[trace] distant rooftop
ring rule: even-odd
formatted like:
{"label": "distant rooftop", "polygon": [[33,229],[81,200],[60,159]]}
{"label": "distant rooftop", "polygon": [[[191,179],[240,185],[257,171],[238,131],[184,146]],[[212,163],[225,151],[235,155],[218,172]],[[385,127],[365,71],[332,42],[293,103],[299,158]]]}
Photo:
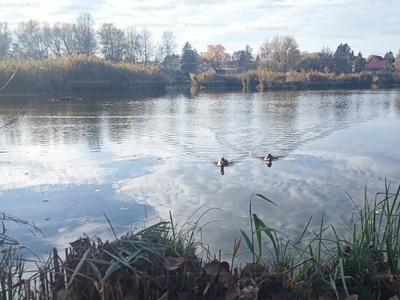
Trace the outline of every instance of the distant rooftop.
{"label": "distant rooftop", "polygon": [[367,66],[367,69],[370,70],[381,70],[385,65],[386,61],[384,60],[380,60],[378,61],[370,61]]}

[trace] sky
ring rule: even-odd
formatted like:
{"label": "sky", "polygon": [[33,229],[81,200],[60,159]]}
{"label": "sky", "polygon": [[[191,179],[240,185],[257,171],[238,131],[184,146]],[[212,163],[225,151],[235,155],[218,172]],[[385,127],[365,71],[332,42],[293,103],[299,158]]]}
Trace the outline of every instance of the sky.
{"label": "sky", "polygon": [[177,54],[181,53],[182,45],[188,41],[199,53],[207,51],[207,45],[222,44],[230,54],[238,50],[243,50],[248,43],[253,49],[253,53],[257,53],[262,42],[266,39],[270,40],[275,36],[291,35],[295,38],[301,51],[313,52],[318,51],[324,46],[328,46],[334,51],[340,43],[348,43],[356,55],[360,50],[365,57],[371,54],[382,55],[391,50],[396,55],[400,47],[400,28],[398,16],[400,9],[400,2],[392,0],[381,2],[369,0],[364,1],[346,0],[284,0],[280,1],[252,0],[243,1],[235,0],[168,0],[161,2],[154,0],[91,0],[87,1],[75,0],[52,1],[48,0],[1,0],[0,21],[8,22],[10,28],[14,28],[19,22],[31,19],[50,22],[75,22],[78,15],[83,12],[92,14],[97,29],[104,22],[113,22],[120,30],[132,25],[139,29],[145,27],[151,31],[154,43],[160,40],[163,31],[168,30],[175,34],[177,45]]}

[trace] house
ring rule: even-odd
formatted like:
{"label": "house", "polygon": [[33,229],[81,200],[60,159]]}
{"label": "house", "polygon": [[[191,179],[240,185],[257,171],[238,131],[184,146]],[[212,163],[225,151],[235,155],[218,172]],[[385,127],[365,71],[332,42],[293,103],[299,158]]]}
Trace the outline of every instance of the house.
{"label": "house", "polygon": [[217,69],[214,65],[207,63],[203,63],[198,66],[199,73],[217,74]]}
{"label": "house", "polygon": [[366,71],[368,71],[374,74],[378,74],[381,73],[383,68],[385,67],[386,61],[377,57],[373,57],[368,63],[366,69]]}
{"label": "house", "polygon": [[242,71],[240,67],[239,68],[239,64],[237,61],[233,61],[231,62],[230,62],[226,65],[220,65],[219,68],[223,74],[237,74],[241,72]]}

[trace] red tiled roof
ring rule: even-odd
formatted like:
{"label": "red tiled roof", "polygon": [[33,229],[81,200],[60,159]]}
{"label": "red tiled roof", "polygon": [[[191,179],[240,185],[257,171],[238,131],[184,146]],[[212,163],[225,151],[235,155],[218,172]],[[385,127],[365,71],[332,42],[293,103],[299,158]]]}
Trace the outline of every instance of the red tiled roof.
{"label": "red tiled roof", "polygon": [[385,62],[385,60],[381,60],[379,61],[370,61],[367,66],[367,70],[381,70],[385,65],[386,60]]}

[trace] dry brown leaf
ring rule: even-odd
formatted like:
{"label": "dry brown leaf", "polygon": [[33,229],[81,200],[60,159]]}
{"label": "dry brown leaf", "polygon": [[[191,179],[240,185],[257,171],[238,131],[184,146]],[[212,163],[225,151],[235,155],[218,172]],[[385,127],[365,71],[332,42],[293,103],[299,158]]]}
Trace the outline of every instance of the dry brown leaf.
{"label": "dry brown leaf", "polygon": [[232,276],[231,272],[228,271],[222,268],[219,274],[220,278],[220,282],[222,283],[223,287],[228,288],[229,288],[231,282]]}
{"label": "dry brown leaf", "polygon": [[323,292],[318,295],[318,300],[337,300],[337,299],[331,292],[327,291]]}
{"label": "dry brown leaf", "polygon": [[219,270],[219,266],[220,264],[218,260],[214,260],[211,262],[206,264],[204,267],[205,270],[208,275],[216,276],[217,275]]}
{"label": "dry brown leaf", "polygon": [[164,263],[164,267],[168,270],[175,270],[179,268],[183,263],[185,260],[185,258],[181,257],[177,258],[171,257],[166,257]]}
{"label": "dry brown leaf", "polygon": [[244,275],[251,276],[252,278],[254,272],[257,277],[258,277],[262,275],[265,271],[265,266],[258,264],[254,267],[254,263],[247,263],[243,271],[244,271]]}
{"label": "dry brown leaf", "polygon": [[225,293],[225,300],[233,300],[237,299],[240,294],[240,290],[238,286],[234,285],[233,285],[228,288],[228,289]]}
{"label": "dry brown leaf", "polygon": [[390,271],[391,270],[386,270],[378,273],[378,278],[383,281],[387,283],[392,283],[393,281],[393,276]]}
{"label": "dry brown leaf", "polygon": [[257,288],[253,286],[248,286],[241,289],[239,297],[240,300],[252,300],[257,298]]}

